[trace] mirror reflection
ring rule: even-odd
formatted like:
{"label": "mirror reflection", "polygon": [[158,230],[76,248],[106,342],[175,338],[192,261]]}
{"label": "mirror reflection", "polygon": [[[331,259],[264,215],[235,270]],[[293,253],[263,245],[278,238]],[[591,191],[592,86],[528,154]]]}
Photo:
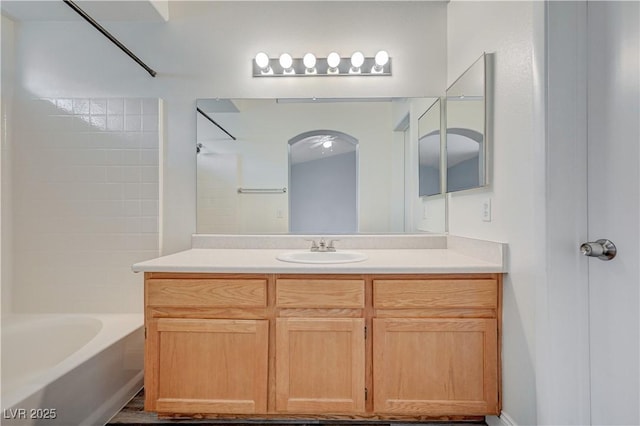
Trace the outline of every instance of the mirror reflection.
{"label": "mirror reflection", "polygon": [[358,232],[357,198],[358,190],[357,168],[358,164],[357,149],[359,141],[351,135],[333,130],[316,130],[297,135],[289,141],[289,180],[290,232],[298,234],[321,234],[326,233],[349,234]]}
{"label": "mirror reflection", "polygon": [[419,154],[419,197],[436,195],[441,193],[441,170],[440,166],[441,160],[441,124],[440,101],[438,98],[419,119],[419,142],[418,146]]}
{"label": "mirror reflection", "polygon": [[486,170],[486,159],[487,155],[486,142],[485,54],[447,89],[446,96],[447,101],[446,124],[447,178],[447,193],[480,187],[487,185]]}
{"label": "mirror reflection", "polygon": [[391,233],[407,232],[417,228],[406,220],[405,214],[410,205],[419,201],[416,195],[406,204],[405,187],[416,173],[405,169],[409,152],[410,143],[417,144],[417,134],[411,140],[405,140],[406,126],[400,129],[400,122],[410,115],[418,128],[415,102],[425,103],[425,98],[369,98],[365,99],[201,99],[197,101],[197,233],[235,234],[312,233],[314,234]]}

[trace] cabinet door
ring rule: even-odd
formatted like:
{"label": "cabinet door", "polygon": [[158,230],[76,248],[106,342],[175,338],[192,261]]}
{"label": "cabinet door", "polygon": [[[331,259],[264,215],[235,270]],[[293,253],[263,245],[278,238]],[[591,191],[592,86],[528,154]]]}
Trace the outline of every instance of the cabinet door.
{"label": "cabinet door", "polygon": [[155,399],[155,410],[159,412],[174,413],[265,413],[267,408],[268,340],[268,320],[173,319],[163,318],[156,321],[153,339],[157,353],[148,372],[157,378],[156,383],[150,383]]}
{"label": "cabinet door", "polygon": [[497,414],[498,402],[497,323],[495,319],[373,319],[373,343],[374,411],[380,413],[438,415],[476,415]]}
{"label": "cabinet door", "polygon": [[309,413],[351,413],[364,411],[365,389],[365,363],[364,318],[279,318],[276,327],[276,410],[282,412]]}

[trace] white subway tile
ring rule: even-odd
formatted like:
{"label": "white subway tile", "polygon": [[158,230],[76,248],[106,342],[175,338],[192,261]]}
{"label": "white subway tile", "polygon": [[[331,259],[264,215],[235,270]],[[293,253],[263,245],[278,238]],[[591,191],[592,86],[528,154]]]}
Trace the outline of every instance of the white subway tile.
{"label": "white subway tile", "polygon": [[[106,168],[102,166],[74,166],[77,181],[85,184],[98,183],[102,183],[106,182]],[[97,188],[93,188],[94,191]]]}
{"label": "white subway tile", "polygon": [[156,115],[143,115],[142,118],[142,130],[145,132],[157,132],[158,130],[158,116]]}
{"label": "white subway tile", "polygon": [[124,101],[124,113],[127,115],[142,115],[142,104],[141,99],[137,98],[125,98]]}
{"label": "white subway tile", "polygon": [[136,216],[137,217],[129,217],[125,218],[125,226],[124,233],[131,234],[139,234],[141,233],[142,225],[142,220],[141,218]]}
{"label": "white subway tile", "polygon": [[72,104],[73,102],[73,113],[76,115],[86,115],[90,114],[90,103],[89,99],[73,99]]}
{"label": "white subway tile", "polygon": [[141,200],[142,189],[140,183],[123,183],[123,199],[128,200]]}
{"label": "white subway tile", "polygon": [[106,217],[117,217],[122,216],[123,202],[119,200],[105,200],[95,199],[88,201],[88,211],[91,216]]}
{"label": "white subway tile", "polygon": [[123,216],[127,217],[140,216],[141,214],[141,200],[125,200],[123,203]]}
{"label": "white subway tile", "polygon": [[122,150],[118,149],[107,149],[109,150],[105,150],[105,164],[111,166],[122,165],[122,160],[123,154]]}
{"label": "white subway tile", "polygon": [[118,132],[122,132],[124,129],[124,117],[121,115],[108,115],[107,118],[107,130],[109,131]]}
{"label": "white subway tile", "polygon": [[142,223],[141,232],[146,233],[153,233],[157,234],[159,231],[159,224],[158,217],[143,217],[142,219]]}
{"label": "white subway tile", "polygon": [[140,167],[134,166],[126,166],[126,165],[122,167],[122,172],[123,182],[132,183],[141,182],[142,178],[142,171]]}
{"label": "white subway tile", "polygon": [[121,98],[111,98],[107,99],[107,114],[110,115],[123,115],[124,113],[124,100]]}
{"label": "white subway tile", "polygon": [[142,188],[141,197],[143,199],[150,199],[154,200],[159,198],[159,187],[157,183],[145,183],[141,184]]}
{"label": "white subway tile", "polygon": [[124,116],[124,130],[127,132],[138,132],[142,131],[142,123],[141,116],[137,115],[130,115],[128,114]]}
{"label": "white subway tile", "polygon": [[117,165],[113,165],[115,166],[107,166],[106,169],[106,181],[112,183],[123,183],[122,167],[121,167]]}
{"label": "white subway tile", "polygon": [[139,166],[141,163],[141,154],[140,150],[127,149],[122,151],[122,164],[126,166]]}
{"label": "white subway tile", "polygon": [[145,183],[157,183],[159,180],[159,170],[157,165],[153,166],[145,166],[141,167],[142,173],[142,182]]}
{"label": "white subway tile", "polygon": [[95,115],[106,115],[107,113],[107,100],[105,99],[91,99],[90,102],[90,113],[92,116]]}
{"label": "white subway tile", "polygon": [[139,149],[141,144],[141,138],[144,133],[138,132],[126,132],[122,134],[121,143],[120,147],[123,149]]}
{"label": "white subway tile", "polygon": [[147,149],[159,149],[159,137],[157,132],[146,132],[142,134],[140,141],[140,148]]}
{"label": "white subway tile", "polygon": [[91,130],[91,116],[88,114],[78,115],[74,116],[73,123],[73,131],[78,132],[87,132]]}
{"label": "white subway tile", "polygon": [[[158,256],[158,163],[157,99],[39,99],[25,105],[25,110],[38,109],[40,115],[24,114],[24,127],[20,132],[21,144],[13,147],[14,182],[18,182],[14,195],[16,218],[14,222],[16,235],[20,235],[15,244],[16,265],[21,271],[16,277],[16,284],[23,292],[15,304],[32,309],[51,310],[61,312],[79,310],[113,312],[122,309],[122,300],[134,301],[130,308],[140,311],[142,303],[141,279],[130,271],[131,263]],[[126,121],[123,112],[137,117],[128,121],[131,131],[125,132]],[[34,301],[31,292],[49,296]],[[26,282],[39,284],[32,286],[20,286]],[[27,268],[35,263],[39,268]]]}
{"label": "white subway tile", "polygon": [[141,163],[142,165],[149,166],[157,166],[159,162],[159,154],[158,150],[142,150],[140,151],[141,159],[140,157]]}
{"label": "white subway tile", "polygon": [[106,115],[93,115],[92,113],[91,118],[91,127],[92,131],[105,131],[106,129]]}
{"label": "white subway tile", "polygon": [[103,183],[99,185],[98,197],[101,199],[110,200],[123,200],[123,184],[117,183],[118,184],[110,183]]}
{"label": "white subway tile", "polygon": [[71,99],[57,99],[56,102],[56,106],[58,110],[58,113],[73,114],[73,100]]}
{"label": "white subway tile", "polygon": [[159,201],[157,200],[142,200],[141,205],[141,215],[144,216],[158,216],[159,214]]}

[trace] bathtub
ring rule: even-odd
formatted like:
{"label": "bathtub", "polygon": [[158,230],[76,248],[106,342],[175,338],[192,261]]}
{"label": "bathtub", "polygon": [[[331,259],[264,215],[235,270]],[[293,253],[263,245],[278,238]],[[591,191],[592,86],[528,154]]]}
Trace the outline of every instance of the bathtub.
{"label": "bathtub", "polygon": [[142,314],[100,314],[92,315],[70,314],[47,314],[43,315],[12,315],[2,319],[1,336],[1,387],[2,425],[103,425],[132,397],[142,388],[143,378],[144,327]]}

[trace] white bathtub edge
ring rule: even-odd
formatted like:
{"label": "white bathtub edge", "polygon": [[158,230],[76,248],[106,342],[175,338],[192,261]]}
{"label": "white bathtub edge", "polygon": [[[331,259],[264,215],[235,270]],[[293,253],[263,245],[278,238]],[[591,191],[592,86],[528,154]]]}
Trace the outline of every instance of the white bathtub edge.
{"label": "white bathtub edge", "polygon": [[134,377],[114,395],[103,403],[94,413],[83,421],[79,426],[88,426],[103,425],[107,423],[116,415],[120,412],[120,411],[143,387],[144,372],[141,371]]}

